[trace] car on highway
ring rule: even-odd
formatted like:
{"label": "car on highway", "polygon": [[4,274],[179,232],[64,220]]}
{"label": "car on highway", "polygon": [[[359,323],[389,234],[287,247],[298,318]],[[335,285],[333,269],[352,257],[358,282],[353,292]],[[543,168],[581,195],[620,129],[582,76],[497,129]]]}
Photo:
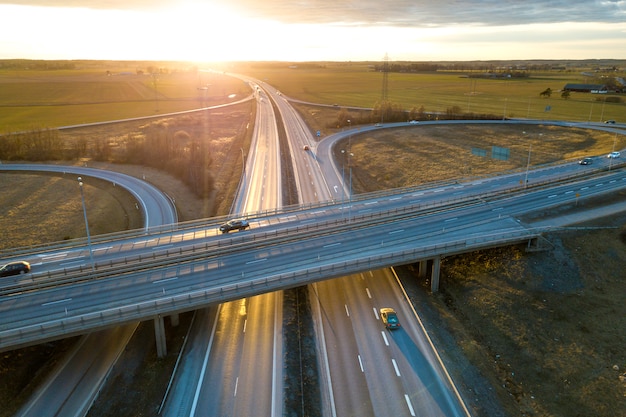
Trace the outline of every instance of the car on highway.
{"label": "car on highway", "polygon": [[608,124],[614,124],[616,123],[615,120],[607,120],[603,123]]}
{"label": "car on highway", "polygon": [[381,320],[387,329],[396,329],[400,327],[400,324],[396,313],[394,309],[390,308],[381,308],[380,311]]}
{"label": "car on highway", "polygon": [[308,145],[304,145],[303,148],[303,150],[307,151],[311,149],[310,148]]}
{"label": "car on highway", "polygon": [[577,162],[581,165],[589,165],[593,163],[593,159],[589,157],[586,157],[582,159]]}
{"label": "car on highway", "polygon": [[407,123],[411,124],[419,124],[419,121],[416,120],[412,120]]}
{"label": "car on highway", "polygon": [[31,268],[29,263],[25,261],[18,261],[16,262],[12,262],[5,265],[0,268],[0,277],[4,277],[23,274],[30,272]]}
{"label": "car on highway", "polygon": [[244,230],[249,227],[249,223],[247,220],[243,219],[233,219],[221,225],[219,228],[222,233],[227,233],[233,230]]}
{"label": "car on highway", "polygon": [[616,158],[620,158],[621,155],[620,152],[615,151],[610,153],[607,156],[607,158],[615,159]]}

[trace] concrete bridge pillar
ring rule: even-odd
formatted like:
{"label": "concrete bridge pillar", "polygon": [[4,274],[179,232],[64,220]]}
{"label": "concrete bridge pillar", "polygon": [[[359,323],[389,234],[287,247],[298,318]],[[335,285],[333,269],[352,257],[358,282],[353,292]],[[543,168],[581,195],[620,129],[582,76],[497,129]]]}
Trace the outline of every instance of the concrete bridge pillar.
{"label": "concrete bridge pillar", "polygon": [[431,292],[438,292],[439,286],[440,268],[440,264],[441,258],[442,257],[438,256],[432,259],[433,262],[431,276]]}
{"label": "concrete bridge pillar", "polygon": [[166,339],[165,328],[164,323],[164,319],[161,315],[154,317],[155,336],[157,351],[157,357],[162,358],[167,354]]}
{"label": "concrete bridge pillar", "polygon": [[427,274],[428,260],[420,260],[418,264],[418,277],[421,278],[426,278]]}

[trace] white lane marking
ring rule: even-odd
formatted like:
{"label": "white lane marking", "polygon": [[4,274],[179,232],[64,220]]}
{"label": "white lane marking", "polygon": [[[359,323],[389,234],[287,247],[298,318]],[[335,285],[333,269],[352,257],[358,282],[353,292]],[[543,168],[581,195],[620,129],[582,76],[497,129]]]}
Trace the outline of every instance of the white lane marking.
{"label": "white lane marking", "polygon": [[450,222],[454,221],[458,219],[459,218],[456,217],[452,218],[444,220],[444,222]]}
{"label": "white lane marking", "polygon": [[363,204],[367,206],[368,205],[378,204],[378,201],[373,201],[369,202],[366,202]]}
{"label": "white lane marking", "polygon": [[397,363],[395,359],[392,359],[392,363],[396,374],[399,378],[401,376]]}
{"label": "white lane marking", "polygon": [[237,376],[234,390],[234,395],[232,396],[236,397],[237,395],[238,383],[238,379],[239,379]]}
{"label": "white lane marking", "polygon": [[46,306],[58,304],[71,301],[73,299],[71,298],[68,298],[60,300],[44,303],[40,305],[42,306]]}
{"label": "white lane marking", "polygon": [[366,288],[366,291],[368,298],[372,299],[370,298],[372,298],[369,288]]}
{"label": "white lane marking", "polygon": [[268,259],[266,258],[262,258],[260,259],[259,259],[251,261],[246,262],[246,264],[253,264],[266,261]]}
{"label": "white lane marking", "polygon": [[581,190],[586,190],[590,187],[582,187]]}
{"label": "white lane marking", "polygon": [[382,331],[381,332],[382,336],[386,346],[389,346],[389,343],[386,332]]}
{"label": "white lane marking", "polygon": [[151,283],[156,284],[157,284],[166,282],[176,280],[179,278],[177,277],[171,277],[173,278],[168,278],[160,280],[154,281]]}
{"label": "white lane marking", "polygon": [[503,210],[503,207],[500,207],[492,209],[492,211],[498,211]]}
{"label": "white lane marking", "polygon": [[101,251],[105,251],[109,249],[112,249],[112,246],[109,246],[107,247],[94,248],[92,251],[92,252]]}
{"label": "white lane marking", "polygon": [[409,397],[406,393],[405,395],[405,399],[410,412],[411,416],[416,416],[415,412]]}
{"label": "white lane marking", "polygon": [[42,256],[42,260],[44,261],[53,259],[61,257],[65,257],[70,252],[63,252],[61,253],[55,254],[51,254],[46,256]]}
{"label": "white lane marking", "polygon": [[347,304],[344,304],[345,309],[347,317],[351,317],[350,316],[349,310]]}
{"label": "white lane marking", "polygon": [[329,245],[324,245],[323,248],[328,248],[341,245],[341,244],[339,241],[338,243],[328,244]]}
{"label": "white lane marking", "polygon": [[575,192],[572,190],[568,191],[566,191],[565,194],[570,194]]}
{"label": "white lane marking", "polygon": [[390,198],[389,201],[393,201],[402,199],[402,197],[392,197],[394,198]]}
{"label": "white lane marking", "polygon": [[362,356],[358,355],[359,367],[360,365],[361,372],[364,372],[364,369],[363,364],[361,358],[361,357]]}
{"label": "white lane marking", "polygon": [[402,229],[398,230],[392,231],[387,234],[390,234],[400,233],[404,232],[404,229]]}
{"label": "white lane marking", "polygon": [[156,239],[150,239],[148,240],[139,241],[135,242],[132,242],[133,245],[136,245],[143,244],[152,242]]}
{"label": "white lane marking", "polygon": [[549,199],[557,197],[557,195],[553,194],[555,195],[549,195],[548,197]]}

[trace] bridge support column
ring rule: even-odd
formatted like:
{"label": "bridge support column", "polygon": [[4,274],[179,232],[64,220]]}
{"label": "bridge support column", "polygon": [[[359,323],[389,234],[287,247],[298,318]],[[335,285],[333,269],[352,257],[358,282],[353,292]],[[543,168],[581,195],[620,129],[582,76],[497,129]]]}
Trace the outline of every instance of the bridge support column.
{"label": "bridge support column", "polygon": [[439,287],[440,267],[440,263],[441,259],[440,256],[436,256],[438,257],[433,258],[433,262],[431,276],[431,292],[438,292]]}
{"label": "bridge support column", "polygon": [[167,354],[166,339],[164,322],[164,318],[160,315],[154,318],[155,336],[156,345],[157,351],[157,356],[162,359]]}
{"label": "bridge support column", "polygon": [[428,260],[420,260],[418,264],[418,277],[421,278],[425,278],[427,275]]}
{"label": "bridge support column", "polygon": [[173,313],[175,314],[170,315],[170,323],[172,327],[177,327],[179,324],[179,314],[177,313]]}

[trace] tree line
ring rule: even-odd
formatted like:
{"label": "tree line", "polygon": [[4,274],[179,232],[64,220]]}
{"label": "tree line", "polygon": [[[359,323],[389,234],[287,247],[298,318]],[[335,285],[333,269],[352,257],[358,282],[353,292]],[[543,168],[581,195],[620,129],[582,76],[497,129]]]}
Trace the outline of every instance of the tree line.
{"label": "tree line", "polygon": [[207,197],[214,188],[214,180],[210,169],[213,162],[208,141],[192,137],[186,130],[170,131],[166,125],[155,125],[141,133],[129,133],[123,139],[91,138],[82,137],[67,141],[62,139],[57,129],[45,129],[6,134],[0,138],[0,160],[41,162],[48,161],[76,160],[86,158],[96,161],[147,166],[163,170],[183,181],[198,196]]}
{"label": "tree line", "polygon": [[434,120],[441,120],[445,119],[450,120],[468,119],[481,120],[494,120],[501,119],[502,116],[487,114],[465,113],[460,106],[453,106],[446,108],[445,112],[427,112],[424,106],[415,106],[409,109],[404,108],[401,104],[390,101],[381,101],[376,103],[371,110],[349,110],[345,108],[340,108],[334,121],[327,124],[326,128],[339,128],[353,126],[361,124],[384,123],[407,122],[411,120],[421,121]]}

